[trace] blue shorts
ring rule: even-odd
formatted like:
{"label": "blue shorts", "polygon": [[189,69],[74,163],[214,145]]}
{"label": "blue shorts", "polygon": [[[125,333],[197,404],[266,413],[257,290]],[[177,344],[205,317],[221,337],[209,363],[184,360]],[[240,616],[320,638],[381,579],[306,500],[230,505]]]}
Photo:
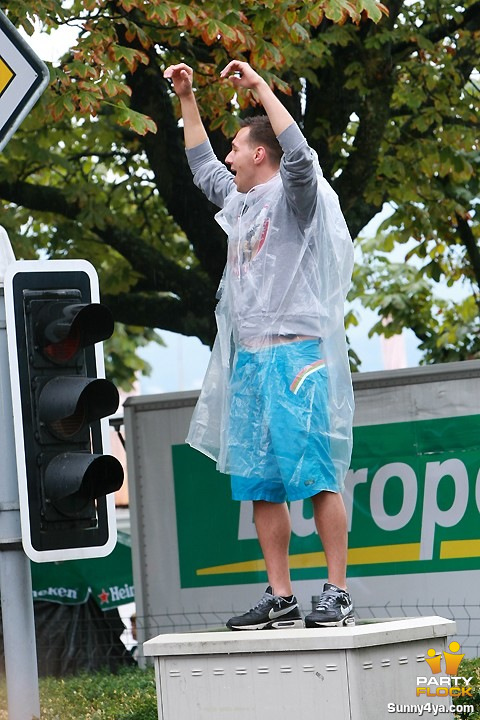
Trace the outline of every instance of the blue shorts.
{"label": "blue shorts", "polygon": [[240,350],[230,383],[231,397],[228,444],[233,500],[263,500],[279,503],[307,498],[325,490],[339,492],[339,487],[330,454],[327,369],[321,353],[321,342],[317,340],[303,340],[273,345],[265,348]]}

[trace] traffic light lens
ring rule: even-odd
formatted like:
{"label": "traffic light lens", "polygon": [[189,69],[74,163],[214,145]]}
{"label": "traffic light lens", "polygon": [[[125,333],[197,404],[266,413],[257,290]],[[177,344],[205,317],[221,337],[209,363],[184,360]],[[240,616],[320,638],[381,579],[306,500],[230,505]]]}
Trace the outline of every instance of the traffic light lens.
{"label": "traffic light lens", "polygon": [[51,503],[58,509],[63,508],[64,514],[73,514],[83,511],[87,503],[120,489],[123,482],[123,467],[117,459],[108,455],[98,455],[86,453],[63,453],[54,457],[49,463],[45,471],[44,484],[46,494]]}
{"label": "traffic light lens", "polygon": [[66,440],[73,438],[84,428],[95,421],[112,414],[117,410],[119,402],[119,396],[117,388],[109,381],[102,378],[91,378],[61,375],[53,378],[46,383],[40,391],[38,404],[40,421],[58,438]]}
{"label": "traffic light lens", "polygon": [[87,416],[85,404],[80,401],[73,415],[51,422],[49,426],[51,430],[56,436],[67,439],[76,435],[87,423]]}
{"label": "traffic light lens", "polygon": [[81,334],[79,326],[73,326],[69,335],[59,342],[46,345],[43,349],[44,354],[53,362],[61,364],[70,361],[77,353],[81,347]]}

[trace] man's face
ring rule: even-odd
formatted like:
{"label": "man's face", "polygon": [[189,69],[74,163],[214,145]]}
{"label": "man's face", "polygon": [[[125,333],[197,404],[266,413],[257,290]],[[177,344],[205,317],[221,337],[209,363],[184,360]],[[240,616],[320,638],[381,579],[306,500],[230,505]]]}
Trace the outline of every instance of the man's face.
{"label": "man's face", "polygon": [[256,153],[256,149],[249,143],[249,128],[245,127],[240,129],[232,142],[232,149],[226,157],[225,161],[235,175],[234,181],[239,192],[246,193],[258,183],[257,174],[257,166],[254,160]]}

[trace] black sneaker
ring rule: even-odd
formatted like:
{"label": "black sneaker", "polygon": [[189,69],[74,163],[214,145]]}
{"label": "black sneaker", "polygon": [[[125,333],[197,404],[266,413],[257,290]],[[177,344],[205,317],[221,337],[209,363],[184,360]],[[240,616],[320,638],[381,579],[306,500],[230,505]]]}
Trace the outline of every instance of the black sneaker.
{"label": "black sneaker", "polygon": [[256,606],[243,615],[231,618],[226,624],[229,629],[234,630],[286,629],[289,628],[299,628],[304,626],[302,618],[299,609],[297,599],[293,595],[290,600],[272,594],[272,588],[269,586]]}
{"label": "black sneaker", "polygon": [[325,583],[322,594],[315,610],[305,618],[305,625],[310,628],[319,627],[340,626],[344,625],[349,626],[355,625],[355,620],[353,614],[353,604],[349,593],[330,583]]}

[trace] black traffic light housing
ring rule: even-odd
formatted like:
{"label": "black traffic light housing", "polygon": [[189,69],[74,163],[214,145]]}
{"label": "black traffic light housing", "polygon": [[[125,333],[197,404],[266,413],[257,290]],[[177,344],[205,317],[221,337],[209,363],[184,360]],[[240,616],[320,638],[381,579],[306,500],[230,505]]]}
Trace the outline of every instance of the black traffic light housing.
{"label": "black traffic light housing", "polygon": [[94,268],[87,261],[19,261],[8,266],[5,281],[5,294],[9,353],[23,545],[28,557],[37,561],[101,556],[110,553],[116,541],[115,512],[112,494],[123,484],[123,468],[117,459],[105,453],[108,429],[104,419],[118,410],[119,396],[116,387],[104,378],[103,354],[98,344],[112,335],[114,324],[110,310],[98,302],[98,280]]}

